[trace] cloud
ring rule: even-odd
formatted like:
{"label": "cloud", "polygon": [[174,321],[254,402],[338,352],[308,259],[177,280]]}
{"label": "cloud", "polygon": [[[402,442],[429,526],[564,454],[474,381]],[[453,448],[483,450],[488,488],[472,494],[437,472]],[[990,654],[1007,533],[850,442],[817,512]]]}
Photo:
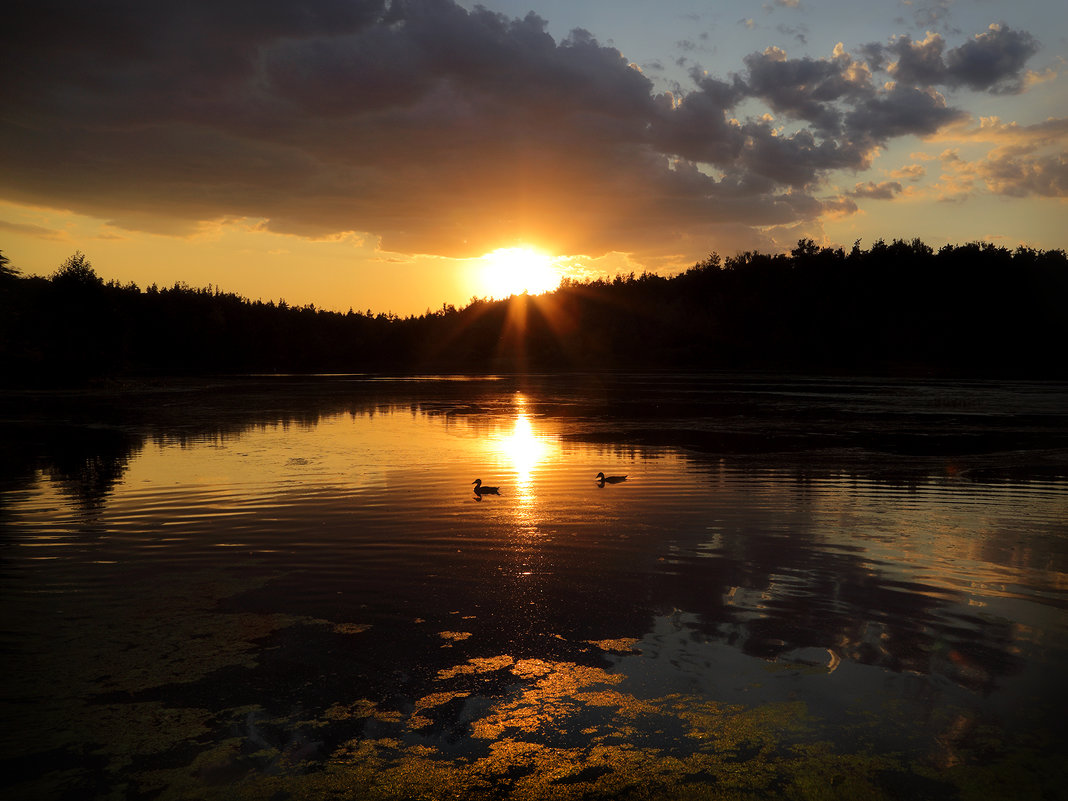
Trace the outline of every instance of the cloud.
{"label": "cloud", "polygon": [[947,24],[950,10],[955,0],[899,0],[911,13],[915,26],[924,30],[936,27],[943,27]]}
{"label": "cloud", "polygon": [[974,193],[976,188],[975,183],[977,176],[977,166],[961,157],[959,149],[954,148],[943,151],[939,157],[942,171],[935,186],[938,199],[944,202],[958,202],[962,201]]}
{"label": "cloud", "polygon": [[954,195],[960,195],[965,184],[972,192],[979,182],[991,193],[1012,197],[1038,196],[1062,198],[1068,195],[1068,118],[1053,118],[1031,125],[1002,122],[998,117],[986,117],[979,120],[977,125],[972,122],[948,126],[931,141],[961,145],[991,145],[990,150],[980,158],[967,160],[961,156],[959,147],[946,149],[940,156],[943,164],[943,187],[952,186]]}
{"label": "cloud", "polygon": [[903,187],[899,182],[891,181],[876,183],[870,181],[866,183],[857,183],[854,190],[849,193],[852,197],[885,200],[891,200],[897,194],[902,192]]}
{"label": "cloud", "polygon": [[922,89],[895,83],[881,94],[866,99],[860,103],[846,116],[845,125],[855,139],[867,137],[880,142],[907,135],[930,136],[946,125],[966,119],[968,114],[948,106],[944,97],[932,89]]}
{"label": "cloud", "polygon": [[844,217],[850,216],[859,212],[857,204],[851,199],[845,196],[838,196],[824,200],[824,212],[822,216],[825,219],[838,219]]}
{"label": "cloud", "polygon": [[[99,216],[121,227],[191,236],[205,221],[248,218],[273,231],[317,238],[360,231],[396,252],[473,256],[525,238],[562,253],[650,252],[685,248],[710,232],[733,226],[806,226],[828,213],[849,213],[850,199],[821,199],[818,189],[833,170],[867,170],[879,149],[896,136],[928,136],[967,119],[933,85],[976,85],[998,90],[1013,86],[1035,45],[1028,35],[997,26],[957,49],[900,39],[851,54],[840,44],[827,59],[793,58],[774,47],[746,57],[739,70],[719,78],[694,69],[692,86],[664,94],[619,52],[580,28],[557,42],[536,13],[515,19],[478,7],[469,12],[450,0],[249,0],[158,4],[129,0],[40,0],[18,5],[0,32],[1,103],[0,161],[7,198]],[[894,58],[911,79],[876,85],[872,58]],[[761,104],[793,125],[790,129],[752,109]]]}
{"label": "cloud", "polygon": [[774,110],[813,123],[818,130],[830,134],[837,133],[840,129],[841,111],[835,102],[844,99],[852,100],[871,95],[873,91],[868,73],[843,52],[838,52],[833,59],[789,59],[784,51],[776,47],[771,47],[759,54],[753,53],[743,59],[748,71],[746,84],[748,93],[765,101]]}
{"label": "cloud", "polygon": [[66,233],[62,231],[48,228],[35,224],[17,223],[4,220],[0,220],[0,232],[6,232],[48,240],[63,240],[67,238]]}
{"label": "cloud", "polygon": [[1042,122],[1029,125],[1021,125],[1015,122],[1005,123],[997,116],[979,118],[977,126],[971,118],[959,124],[947,127],[937,135],[932,137],[932,141],[980,142],[1014,146],[1051,147],[1068,148],[1068,117],[1050,118]]}
{"label": "cloud", "polygon": [[1059,73],[1051,68],[1047,68],[1039,72],[1028,69],[1023,75],[1021,91],[1025,92],[1030,90],[1033,87],[1057,79]]}
{"label": "cloud", "polygon": [[1029,33],[1012,30],[1005,24],[991,24],[987,32],[979,34],[963,45],[946,53],[946,68],[951,86],[962,85],[975,90],[988,90],[1000,93],[1017,93],[1023,90],[1025,76],[1021,74],[1028,59],[1039,50],[1038,42]]}
{"label": "cloud", "polygon": [[1039,49],[1038,42],[1027,32],[1015,31],[1003,24],[991,24],[987,30],[960,46],[946,51],[944,40],[940,34],[930,33],[922,41],[916,42],[906,35],[898,37],[885,49],[877,45],[867,45],[867,52],[880,67],[886,57],[896,57],[896,61],[888,65],[888,69],[897,81],[919,86],[942,85],[951,88],[965,88],[1002,94],[1019,93],[1034,81],[1034,76],[1024,71],[1026,63]]}
{"label": "cloud", "polygon": [[926,176],[926,168],[920,164],[910,164],[890,172],[890,177],[899,178],[915,182],[920,180]]}
{"label": "cloud", "polygon": [[988,190],[996,194],[1014,197],[1038,196],[1057,198],[1068,198],[1068,154],[1038,155],[1028,152],[1014,153],[1006,149],[995,153],[979,165],[978,174],[985,183]]}
{"label": "cloud", "polygon": [[793,38],[803,45],[807,44],[809,32],[807,26],[803,25],[795,26],[789,26],[781,24],[776,26],[776,30],[781,34]]}

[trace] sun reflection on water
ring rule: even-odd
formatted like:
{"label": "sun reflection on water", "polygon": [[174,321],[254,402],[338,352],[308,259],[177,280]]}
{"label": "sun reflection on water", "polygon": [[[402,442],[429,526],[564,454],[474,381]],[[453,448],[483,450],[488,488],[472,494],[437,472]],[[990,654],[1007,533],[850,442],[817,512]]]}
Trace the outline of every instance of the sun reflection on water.
{"label": "sun reflection on water", "polygon": [[517,415],[512,433],[502,439],[502,447],[512,464],[516,472],[518,484],[527,491],[532,491],[531,479],[535,470],[548,454],[549,446],[543,438],[535,434],[530,418],[524,411]]}
{"label": "sun reflection on water", "polygon": [[551,439],[536,432],[530,415],[526,409],[526,398],[520,394],[515,397],[516,415],[514,423],[510,431],[501,436],[498,446],[502,455],[510,464],[515,473],[515,493],[517,502],[516,509],[524,524],[532,525],[536,523],[533,514],[537,501],[537,484],[536,480],[539,467],[549,458],[552,452]]}

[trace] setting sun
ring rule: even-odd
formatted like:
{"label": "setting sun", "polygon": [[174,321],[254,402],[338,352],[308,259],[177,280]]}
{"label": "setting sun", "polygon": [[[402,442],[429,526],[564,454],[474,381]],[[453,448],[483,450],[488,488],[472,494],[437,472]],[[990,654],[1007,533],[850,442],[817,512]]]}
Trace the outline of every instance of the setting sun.
{"label": "setting sun", "polygon": [[559,271],[555,268],[551,257],[537,250],[526,247],[515,247],[498,249],[482,257],[481,284],[481,294],[498,299],[524,293],[536,294],[552,290],[558,286],[561,278]]}

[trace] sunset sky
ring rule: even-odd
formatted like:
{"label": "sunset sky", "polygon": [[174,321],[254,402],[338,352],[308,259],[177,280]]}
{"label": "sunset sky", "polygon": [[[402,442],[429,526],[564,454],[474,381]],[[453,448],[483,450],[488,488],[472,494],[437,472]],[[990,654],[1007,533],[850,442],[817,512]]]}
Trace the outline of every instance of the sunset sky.
{"label": "sunset sky", "polygon": [[84,252],[102,278],[147,285],[216,285],[249,298],[408,315],[485,296],[549,287],[561,274],[581,278],[647,271],[673,275],[713,252],[787,251],[803,236],[833,247],[916,236],[935,247],[980,240],[1045,249],[1068,248],[1068,15],[1061,0],[888,0],[876,4],[851,0],[488,0],[480,4],[450,0],[188,0],[184,2],[15,0],[0,31],[0,251],[25,274],[50,274],[74,251]]}

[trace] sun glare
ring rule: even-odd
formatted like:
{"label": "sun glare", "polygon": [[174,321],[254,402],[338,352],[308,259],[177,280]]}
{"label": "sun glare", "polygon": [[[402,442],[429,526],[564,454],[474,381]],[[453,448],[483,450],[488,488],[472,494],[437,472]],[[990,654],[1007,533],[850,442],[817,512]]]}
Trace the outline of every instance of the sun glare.
{"label": "sun glare", "polygon": [[480,275],[482,290],[479,294],[498,299],[521,293],[537,294],[555,289],[560,283],[561,275],[554,265],[551,257],[535,249],[527,247],[501,248],[481,257],[483,265]]}
{"label": "sun glare", "polygon": [[529,483],[533,471],[547,455],[548,447],[546,443],[534,433],[529,417],[524,413],[520,413],[516,419],[514,431],[502,441],[503,448],[514,465],[520,485]]}
{"label": "sun glare", "polygon": [[545,461],[550,459],[555,448],[552,439],[538,432],[526,407],[526,398],[518,392],[515,398],[516,414],[512,431],[502,432],[497,442],[498,451],[514,469],[515,482],[511,489],[516,501],[512,510],[524,530],[531,534],[537,533],[539,481],[535,479],[535,474]]}
{"label": "sun glare", "polygon": [[517,393],[515,400],[516,406],[516,414],[513,427],[508,431],[496,437],[496,446],[515,471],[517,481],[522,488],[530,484],[534,472],[549,455],[552,449],[549,438],[536,432],[529,413],[526,408],[527,399],[522,395]]}

